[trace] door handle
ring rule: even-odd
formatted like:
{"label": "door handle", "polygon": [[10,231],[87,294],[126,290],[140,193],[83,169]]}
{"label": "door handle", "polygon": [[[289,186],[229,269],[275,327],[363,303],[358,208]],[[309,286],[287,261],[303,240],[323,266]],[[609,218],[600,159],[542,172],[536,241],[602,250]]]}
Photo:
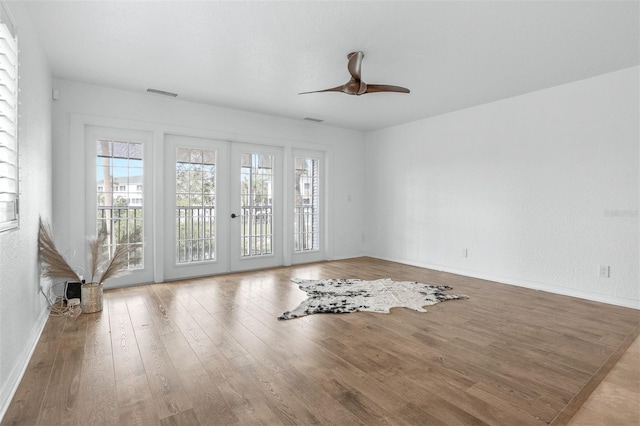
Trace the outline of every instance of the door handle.
{"label": "door handle", "polygon": [[235,218],[238,216],[234,213],[232,213],[231,216],[231,218]]}

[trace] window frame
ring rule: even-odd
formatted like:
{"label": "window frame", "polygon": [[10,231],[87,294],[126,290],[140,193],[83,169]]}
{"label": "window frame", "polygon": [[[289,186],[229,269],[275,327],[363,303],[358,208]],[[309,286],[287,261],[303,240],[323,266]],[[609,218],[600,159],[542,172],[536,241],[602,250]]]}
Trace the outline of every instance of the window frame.
{"label": "window frame", "polygon": [[[327,259],[327,253],[329,249],[327,235],[327,186],[328,161],[329,153],[323,150],[315,149],[293,148],[289,158],[288,174],[290,179],[288,183],[289,191],[287,204],[288,236],[288,253],[291,264],[310,263],[308,262],[322,261]],[[295,220],[294,216],[295,212],[295,188],[296,158],[310,158],[318,161],[318,213],[317,248],[312,250],[296,251],[294,242],[295,234],[294,224]]]}
{"label": "window frame", "polygon": [[[100,152],[96,147],[96,170],[100,170],[101,175],[106,168],[111,180],[118,186],[118,190],[110,193],[111,202],[101,204],[101,197],[107,198],[109,192],[99,190],[106,186],[106,175],[102,181],[96,179],[96,207],[98,212],[103,212],[103,217],[98,213],[96,233],[100,233],[100,229],[111,229],[111,235],[106,238],[110,254],[117,245],[127,245],[131,247],[138,247],[140,252],[139,265],[132,264],[132,259],[137,259],[130,254],[128,261],[128,271],[144,269],[144,246],[143,233],[145,224],[144,215],[144,201],[138,206],[132,206],[130,195],[127,189],[130,185],[130,179],[137,176],[144,179],[144,142],[134,141],[129,138],[97,138],[96,145],[100,145],[105,152]],[[120,238],[125,235],[127,242],[115,241],[115,229],[116,223]],[[130,238],[135,237],[135,229],[140,229],[139,238],[142,240],[130,242]],[[139,145],[139,157],[131,156],[134,145]],[[126,170],[125,175],[115,176],[116,169],[121,173]],[[120,200],[126,201],[127,205],[117,205]],[[131,172],[143,174],[131,176]],[[121,152],[116,153],[118,145]],[[138,216],[137,210],[140,210],[140,216]],[[136,164],[131,166],[132,161]],[[124,185],[120,180],[125,181]],[[122,147],[126,147],[123,152]]]}
{"label": "window frame", "polygon": [[[311,161],[314,165],[312,173],[304,177],[311,181],[304,181],[299,193],[294,189],[294,217],[293,226],[294,224],[292,247],[294,254],[316,252],[320,250],[320,243],[322,239],[320,232],[320,218],[322,214],[321,209],[320,191],[321,183],[320,169],[322,164],[317,155],[295,155],[293,163],[294,165],[294,185],[298,183],[298,171],[297,164],[299,159],[305,162]],[[303,223],[311,223],[311,231],[302,231],[300,228],[305,226],[297,220],[306,216],[306,213],[297,213],[299,208],[307,209],[311,207],[310,221],[303,219]],[[312,194],[310,202],[305,202],[305,196],[310,190]],[[310,248],[307,247],[307,235],[311,239],[310,244]],[[301,202],[297,203],[297,196],[300,196]],[[301,182],[303,177],[301,174],[300,178]]]}
{"label": "window frame", "polygon": [[[80,126],[84,135],[83,153],[85,169],[85,178],[82,182],[83,186],[84,198],[77,200],[79,205],[84,205],[84,223],[82,233],[75,232],[72,236],[73,241],[77,241],[76,246],[84,248],[81,258],[87,258],[86,245],[87,237],[96,235],[96,218],[98,206],[96,173],[97,155],[96,140],[116,140],[143,144],[143,150],[143,208],[142,212],[143,224],[143,255],[142,268],[128,269],[128,273],[108,280],[105,284],[105,288],[111,288],[153,281],[155,270],[154,236],[152,232],[153,224],[154,189],[153,180],[154,168],[153,163],[154,153],[153,132],[124,125],[126,123],[102,123],[98,120],[92,120],[91,124],[84,122]],[[86,271],[90,266],[87,261],[84,267]]]}
{"label": "window frame", "polygon": [[[198,147],[177,145],[175,149],[175,156],[176,160],[174,165],[175,185],[174,197],[176,201],[176,208],[174,214],[176,221],[176,232],[174,236],[176,244],[176,251],[175,266],[190,265],[208,263],[216,263],[218,259],[218,226],[219,218],[217,202],[217,191],[219,156],[219,150],[214,147]],[[178,192],[178,164],[189,165],[186,170],[188,177],[187,190]],[[205,193],[205,173],[203,169],[207,166],[213,166],[212,173],[213,192]],[[191,171],[200,172],[201,192],[191,192]],[[184,209],[192,209],[198,207],[198,211],[210,208],[210,216],[205,214],[196,216],[180,215],[179,210]],[[184,238],[180,237],[184,234],[180,232],[181,219],[185,219],[185,224],[189,222],[189,218],[197,223],[197,233],[192,227],[190,233],[185,229]],[[189,156],[196,151],[200,151],[200,162],[194,160],[181,161],[179,151],[189,151]],[[195,205],[189,201],[187,205],[178,205],[178,198],[185,197],[189,199],[195,198],[196,194],[202,197],[201,204]],[[202,241],[203,250],[196,249],[198,259],[193,259],[193,245],[195,241],[197,248]],[[213,163],[206,163],[204,152],[213,153]],[[213,253],[208,256],[204,256],[206,245],[213,246]],[[213,196],[213,205],[207,206],[204,201],[206,196]],[[194,170],[191,166],[199,166],[201,170]]]}

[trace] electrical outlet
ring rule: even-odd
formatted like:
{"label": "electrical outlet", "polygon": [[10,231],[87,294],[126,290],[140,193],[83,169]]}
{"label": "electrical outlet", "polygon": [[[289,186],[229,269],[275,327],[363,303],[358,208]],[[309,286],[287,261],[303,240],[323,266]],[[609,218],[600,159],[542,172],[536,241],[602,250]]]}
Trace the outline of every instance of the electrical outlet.
{"label": "electrical outlet", "polygon": [[599,277],[604,278],[609,278],[610,276],[610,266],[608,265],[600,265],[599,268]]}

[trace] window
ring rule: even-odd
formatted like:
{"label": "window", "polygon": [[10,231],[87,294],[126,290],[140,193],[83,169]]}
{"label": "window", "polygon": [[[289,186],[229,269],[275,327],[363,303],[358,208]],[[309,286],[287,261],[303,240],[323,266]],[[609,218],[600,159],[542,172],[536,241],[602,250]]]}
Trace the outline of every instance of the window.
{"label": "window", "polygon": [[15,28],[9,19],[3,5],[0,9],[0,231],[16,228],[18,224],[18,181],[18,137],[17,132],[18,110],[18,59],[17,38],[15,34]]}
{"label": "window", "polygon": [[178,147],[176,153],[177,157],[176,164],[176,240],[177,244],[176,263],[185,263],[215,260],[216,254],[216,150],[193,149]]}
{"label": "window", "polygon": [[[131,246],[132,250],[128,262],[129,269],[138,269],[143,268],[143,200],[136,192],[136,203],[131,203],[132,199],[126,191],[130,181],[140,181],[143,176],[143,147],[142,143],[114,140],[97,140],[96,185],[97,189],[97,233],[106,232],[108,236],[108,252],[112,253],[116,246],[125,244]],[[100,188],[113,189],[104,193]]]}
{"label": "window", "polygon": [[294,251],[299,252],[314,251],[319,249],[319,216],[320,212],[319,207],[319,160],[311,158],[295,157],[295,181],[294,204]]}
{"label": "window", "polygon": [[252,153],[241,153],[241,160],[241,244],[241,258],[273,254],[273,190],[275,178],[274,166],[275,160],[273,155]]}

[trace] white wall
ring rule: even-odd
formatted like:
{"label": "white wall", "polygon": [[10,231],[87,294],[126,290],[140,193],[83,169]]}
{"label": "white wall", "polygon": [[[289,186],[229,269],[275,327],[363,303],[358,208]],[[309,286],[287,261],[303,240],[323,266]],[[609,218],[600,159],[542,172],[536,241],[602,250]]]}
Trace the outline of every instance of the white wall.
{"label": "white wall", "polygon": [[[639,245],[639,67],[616,72],[505,100],[370,133],[366,135],[367,252],[372,256],[571,295],[640,308]],[[599,265],[610,265],[611,278],[598,277]],[[463,257],[464,248],[469,250],[467,258]]]}
{"label": "white wall", "polygon": [[20,57],[19,157],[20,183],[20,228],[0,234],[0,420],[6,410],[47,317],[46,302],[40,291],[39,266],[37,260],[38,219],[40,215],[47,220],[51,220],[51,172],[51,75],[39,42],[35,36],[28,16],[22,4],[10,3],[8,7],[16,22],[18,28]]}
{"label": "white wall", "polygon": [[[81,219],[84,198],[76,183],[84,177],[84,158],[76,152],[83,143],[81,132],[75,132],[74,117],[81,113],[83,122],[112,120],[137,128],[141,127],[158,132],[178,132],[185,135],[217,138],[225,140],[271,144],[283,147],[326,150],[329,180],[327,193],[329,242],[328,257],[335,259],[362,255],[362,236],[364,232],[364,196],[362,192],[364,175],[363,152],[364,133],[319,124],[215,107],[144,93],[136,93],[63,80],[54,80],[54,88],[59,90],[59,100],[53,102],[54,187],[53,200],[54,225],[62,247],[80,252],[84,239],[72,237]],[[157,169],[159,180],[163,173]],[[156,167],[160,167],[162,162],[157,160]]]}

